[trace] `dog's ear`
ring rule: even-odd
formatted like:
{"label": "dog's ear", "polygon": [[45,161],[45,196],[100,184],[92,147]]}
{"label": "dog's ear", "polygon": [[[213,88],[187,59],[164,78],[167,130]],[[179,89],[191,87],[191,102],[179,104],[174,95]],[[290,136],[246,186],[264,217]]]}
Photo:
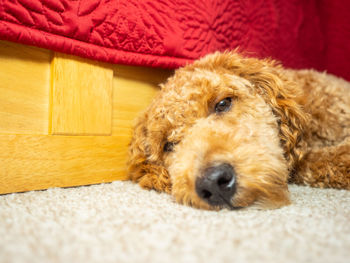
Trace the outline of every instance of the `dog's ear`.
{"label": "dog's ear", "polygon": [[135,182],[139,183],[141,187],[148,189],[154,189],[158,191],[163,191],[169,193],[171,192],[171,182],[167,170],[161,165],[157,164],[157,160],[150,160],[149,155],[150,155],[149,150],[150,151],[147,140],[147,131],[145,123],[147,122],[147,116],[144,112],[139,118],[133,132],[133,136],[130,143],[129,148],[129,158],[127,163],[128,169],[128,174],[129,178]]}
{"label": "dog's ear", "polygon": [[235,74],[250,81],[258,94],[260,94],[271,107],[279,122],[280,134],[280,138],[290,169],[302,158],[302,153],[298,149],[299,143],[309,117],[302,109],[302,95],[294,82],[289,80],[286,75],[287,71],[282,68],[279,64],[272,60],[268,59],[259,59],[243,57],[235,51],[234,52],[218,53],[201,60],[202,65],[209,64],[214,68],[223,67],[230,70]]}
{"label": "dog's ear", "polygon": [[[258,94],[260,94],[271,107],[274,114],[277,117],[280,131],[280,140],[284,148],[285,156],[289,165],[290,169],[300,161],[302,157],[302,151],[298,150],[300,145],[299,144],[304,133],[304,130],[308,121],[308,114],[306,114],[302,107],[302,94],[300,94],[301,90],[297,88],[295,83],[291,81],[284,75],[282,67],[273,61],[263,60],[260,66],[256,66],[256,70],[245,73],[241,73],[242,77],[248,79],[254,86]],[[255,63],[254,59],[252,62]]]}

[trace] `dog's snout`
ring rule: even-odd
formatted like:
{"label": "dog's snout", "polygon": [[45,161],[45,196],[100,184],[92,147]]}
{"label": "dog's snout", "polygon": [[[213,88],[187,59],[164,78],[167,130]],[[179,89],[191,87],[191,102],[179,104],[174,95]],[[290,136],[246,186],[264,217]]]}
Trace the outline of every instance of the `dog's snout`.
{"label": "dog's snout", "polygon": [[218,205],[231,205],[231,200],[235,192],[236,188],[236,179],[235,172],[232,166],[229,164],[224,163],[219,165],[210,167],[205,170],[202,176],[196,179],[196,191],[199,197],[206,202],[211,205],[217,206]]}

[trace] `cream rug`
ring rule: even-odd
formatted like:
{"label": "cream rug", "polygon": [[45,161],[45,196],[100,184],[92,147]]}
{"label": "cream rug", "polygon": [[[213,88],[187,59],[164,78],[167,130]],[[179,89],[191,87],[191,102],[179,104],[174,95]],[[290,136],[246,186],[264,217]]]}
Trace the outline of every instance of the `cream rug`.
{"label": "cream rug", "polygon": [[290,186],[293,204],[278,210],[262,211],[251,209],[236,211],[225,210],[218,212],[202,211],[176,204],[169,195],[144,190],[129,182],[115,182],[110,184],[64,189],[57,189],[0,196],[0,263],[17,262],[33,263],[38,262],[60,262],[64,263],[75,262],[131,263],[136,262],[155,263],[180,262],[187,263],[196,262],[200,263],[215,262],[306,262],[329,263],[350,262],[350,191],[313,189],[306,187]]}

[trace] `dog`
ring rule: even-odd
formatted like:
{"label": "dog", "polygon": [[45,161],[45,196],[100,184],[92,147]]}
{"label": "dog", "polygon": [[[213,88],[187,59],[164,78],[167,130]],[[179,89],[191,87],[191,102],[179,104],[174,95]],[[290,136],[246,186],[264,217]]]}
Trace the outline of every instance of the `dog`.
{"label": "dog", "polygon": [[283,68],[281,64],[271,59],[259,59],[245,56],[235,51],[221,53],[217,52],[209,55],[175,71],[174,75],[168,79],[147,109],[139,117],[134,128],[129,150],[128,170],[129,178],[145,188],[169,193],[173,195],[177,202],[198,208],[216,210],[224,208],[233,209],[254,206],[265,209],[274,209],[290,204],[288,183],[292,183],[324,188],[350,189],[350,83],[332,75],[311,70],[295,70]]}

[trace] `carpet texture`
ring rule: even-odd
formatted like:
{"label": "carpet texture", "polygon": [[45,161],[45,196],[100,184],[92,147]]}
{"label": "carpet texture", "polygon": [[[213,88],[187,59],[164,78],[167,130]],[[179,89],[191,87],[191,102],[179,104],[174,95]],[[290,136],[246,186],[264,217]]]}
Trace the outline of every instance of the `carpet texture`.
{"label": "carpet texture", "polygon": [[251,208],[238,211],[223,210],[219,212],[197,210],[174,203],[171,196],[141,189],[130,182],[115,182],[110,184],[64,189],[51,189],[43,191],[14,194],[0,196],[0,262],[102,262],[106,263],[113,262],[143,262],[148,263],[181,262],[185,263],[198,262],[313,262],[350,262],[350,191],[329,189],[325,190],[296,186],[290,186],[293,205],[276,210],[263,211]]}

